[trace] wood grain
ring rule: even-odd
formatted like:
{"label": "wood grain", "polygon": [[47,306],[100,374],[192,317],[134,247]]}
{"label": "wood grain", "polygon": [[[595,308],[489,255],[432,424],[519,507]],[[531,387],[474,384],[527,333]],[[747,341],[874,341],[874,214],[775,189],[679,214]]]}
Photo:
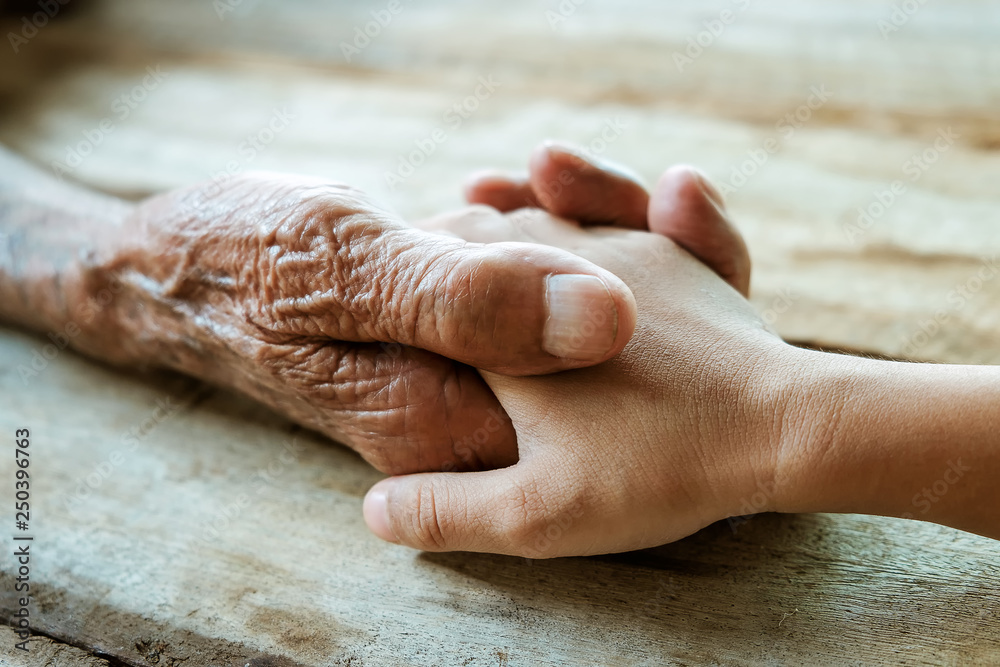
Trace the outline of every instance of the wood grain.
{"label": "wood grain", "polygon": [[[764,0],[753,3],[682,73],[671,57],[735,2],[585,1],[553,31],[547,16],[559,3],[403,2],[404,10],[349,64],[340,47],[387,2],[244,1],[220,18],[207,0],[95,2],[41,30],[18,54],[0,47],[0,140],[45,166],[61,160],[107,117],[114,125],[70,176],[131,197],[198,180],[235,166],[325,174],[369,189],[411,220],[459,205],[461,178],[478,166],[523,167],[530,148],[549,135],[590,144],[610,120],[627,127],[602,155],[628,163],[650,181],[670,163],[695,162],[723,183],[773,137],[781,144],[729,198],[756,260],[754,300],[783,335],[796,341],[908,359],[1000,364],[1000,274],[988,270],[1000,256],[1000,2],[983,0],[930,3],[884,39],[877,24],[891,13],[891,3]],[[0,433],[30,425],[39,459],[37,631],[130,665],[329,665],[1000,664],[1000,549],[995,542],[921,523],[852,516],[759,516],[746,523],[716,525],[678,544],[624,556],[539,562],[479,555],[423,555],[377,542],[360,521],[360,498],[378,476],[352,454],[231,397],[179,377],[123,375],[63,352],[26,384],[17,371],[46,341],[7,330],[0,333]],[[401,186],[390,190],[385,178],[486,76],[502,84]],[[279,110],[295,120],[250,161],[239,147]],[[950,127],[957,138],[917,180],[909,180],[905,164]],[[908,189],[859,236],[851,225],[897,179]],[[168,75],[121,119],[112,105],[158,66]],[[814,85],[833,91],[789,137],[775,125],[808,102]],[[0,612],[10,613],[10,556],[0,559]],[[135,449],[123,452],[123,434],[145,423],[153,426]],[[0,451],[0,478],[9,479],[12,463]],[[182,406],[150,422],[162,404]],[[9,643],[0,636],[0,661],[9,660]]]}
{"label": "wood grain", "polygon": [[12,667],[109,667],[109,662],[94,657],[86,651],[42,637],[33,637],[30,641],[30,648],[26,651],[10,650],[14,644],[21,641],[11,629],[6,627],[0,627],[0,644],[4,647],[2,651],[4,655],[2,664]]}

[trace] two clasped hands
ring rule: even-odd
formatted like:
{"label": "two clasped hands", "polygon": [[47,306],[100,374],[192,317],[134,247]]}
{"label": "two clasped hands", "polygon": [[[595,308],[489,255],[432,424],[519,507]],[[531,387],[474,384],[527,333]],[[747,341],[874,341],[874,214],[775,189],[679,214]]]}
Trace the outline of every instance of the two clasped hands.
{"label": "two clasped hands", "polygon": [[[750,258],[717,190],[694,168],[671,167],[650,192],[620,168],[591,159],[569,146],[547,142],[532,154],[528,176],[480,173],[466,187],[470,208],[408,225],[349,187],[298,177],[258,174],[241,176],[222,187],[196,186],[131,205],[86,193],[60,194],[64,215],[77,228],[115,232],[84,234],[65,261],[44,263],[30,275],[5,273],[26,297],[0,314],[40,330],[57,329],[111,279],[120,283],[117,298],[73,343],[85,353],[121,364],[172,368],[248,394],[296,421],[344,443],[390,477],[369,490],[362,509],[369,528],[385,540],[421,549],[481,551],[541,558],[614,552],[660,545],[686,536],[713,522],[743,513],[751,497],[756,511],[868,513],[929,520],[1000,538],[1000,495],[994,482],[1000,472],[1000,377],[995,368],[904,364],[834,355],[791,347],[769,330],[748,302]],[[935,503],[917,503],[920,493],[956,467],[964,472]]]}

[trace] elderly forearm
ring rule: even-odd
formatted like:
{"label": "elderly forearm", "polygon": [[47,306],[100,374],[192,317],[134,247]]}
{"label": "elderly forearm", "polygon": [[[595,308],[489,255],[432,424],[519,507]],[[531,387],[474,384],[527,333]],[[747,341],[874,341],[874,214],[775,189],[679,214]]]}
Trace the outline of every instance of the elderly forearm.
{"label": "elderly forearm", "polygon": [[58,332],[68,326],[86,328],[97,326],[97,309],[91,301],[98,288],[99,278],[92,268],[100,264],[105,247],[114,239],[131,206],[125,202],[66,184],[40,171],[0,147],[0,320],[41,331]]}

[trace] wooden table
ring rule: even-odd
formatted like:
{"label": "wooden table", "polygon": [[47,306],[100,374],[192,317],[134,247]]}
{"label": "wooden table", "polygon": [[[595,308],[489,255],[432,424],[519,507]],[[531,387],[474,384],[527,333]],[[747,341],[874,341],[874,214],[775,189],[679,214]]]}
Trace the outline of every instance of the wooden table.
{"label": "wooden table", "polygon": [[[17,49],[0,47],[0,141],[43,165],[67,164],[70,177],[133,198],[233,169],[272,169],[330,175],[368,189],[411,219],[459,205],[461,177],[478,166],[521,167],[532,145],[549,135],[591,144],[609,121],[626,129],[599,152],[630,164],[649,179],[674,162],[694,162],[733,188],[729,198],[756,258],[755,302],[787,339],[818,346],[924,361],[1000,364],[1000,280],[976,277],[1000,258],[1000,4],[994,0],[898,3],[919,11],[893,15],[891,4],[864,0],[716,0],[694,3],[635,0],[354,2],[226,0],[108,0],[86,4],[40,29]],[[4,329],[0,335],[1,506],[13,507],[11,433],[30,427],[34,457],[33,629],[41,638],[27,655],[14,650],[11,631],[0,629],[0,664],[215,666],[367,665],[978,664],[1000,664],[1000,545],[934,525],[858,516],[759,516],[744,523],[720,523],[678,544],[621,556],[536,562],[484,555],[429,555],[383,544],[366,531],[359,512],[363,493],[380,477],[354,455],[230,395],[171,375],[141,376],[114,372],[66,351],[26,383],[16,370],[46,345],[44,338]],[[390,190],[384,176],[438,126],[448,137],[402,185]],[[473,93],[481,76],[500,83],[457,128],[447,126],[445,113]],[[15,610],[13,548],[0,557],[0,610]],[[292,117],[252,158],[240,146],[279,113]],[[373,19],[372,10],[392,17],[367,44],[355,37]],[[2,25],[2,34],[24,29],[14,20]],[[342,42],[359,49],[347,62]],[[888,201],[895,180],[906,189]],[[913,480],[915,493],[932,480]]]}

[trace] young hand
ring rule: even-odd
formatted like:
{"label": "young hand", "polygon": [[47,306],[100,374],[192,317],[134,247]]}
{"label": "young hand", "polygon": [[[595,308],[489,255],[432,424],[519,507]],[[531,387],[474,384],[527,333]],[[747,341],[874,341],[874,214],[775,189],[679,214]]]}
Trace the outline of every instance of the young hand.
{"label": "young hand", "polygon": [[[640,314],[633,340],[618,357],[597,367],[534,378],[505,378],[492,373],[483,374],[511,418],[518,440],[520,462],[507,469],[481,473],[416,475],[385,480],[370,490],[363,509],[370,528],[384,539],[427,550],[461,550],[495,552],[536,558],[612,552],[657,545],[683,537],[714,521],[739,513],[741,500],[772,486],[782,461],[783,433],[797,415],[790,386],[800,352],[769,333],[750,305],[733,289],[670,239],[642,232],[607,229],[587,230],[537,213],[503,216],[483,211],[449,230],[469,240],[485,243],[520,241],[541,243],[569,250],[617,274],[633,289]],[[671,188],[667,177],[652,199],[674,197],[679,208],[703,206],[700,188]],[[602,324],[602,313],[595,311],[577,334]],[[649,225],[660,224],[654,213]]]}

